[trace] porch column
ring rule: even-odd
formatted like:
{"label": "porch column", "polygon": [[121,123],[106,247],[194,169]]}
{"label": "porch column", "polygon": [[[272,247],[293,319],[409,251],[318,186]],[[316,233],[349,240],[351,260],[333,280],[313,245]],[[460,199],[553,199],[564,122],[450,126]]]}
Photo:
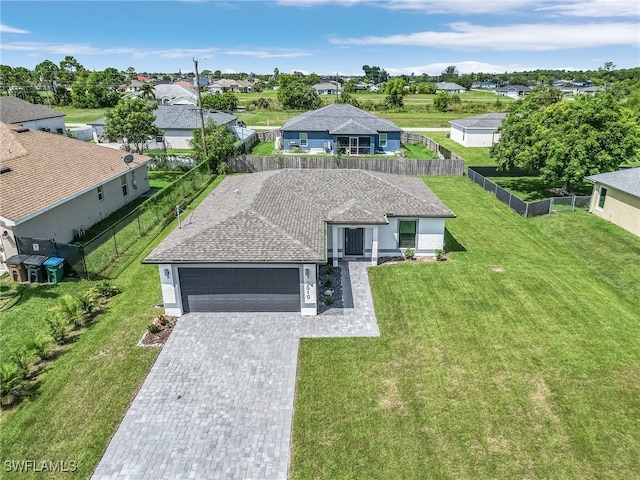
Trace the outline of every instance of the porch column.
{"label": "porch column", "polygon": [[372,237],[372,251],[371,255],[372,257],[371,259],[372,265],[377,265],[378,261],[378,232],[379,228],[376,224],[376,226],[373,226]]}
{"label": "porch column", "polygon": [[332,244],[333,266],[336,267],[338,266],[338,226],[336,225],[332,225]]}

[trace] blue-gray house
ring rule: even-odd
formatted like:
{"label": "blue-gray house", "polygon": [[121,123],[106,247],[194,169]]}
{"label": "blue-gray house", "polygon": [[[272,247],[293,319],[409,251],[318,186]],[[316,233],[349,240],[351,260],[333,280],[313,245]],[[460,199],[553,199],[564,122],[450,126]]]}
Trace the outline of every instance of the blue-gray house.
{"label": "blue-gray house", "polygon": [[401,148],[400,142],[401,128],[389,121],[350,105],[335,103],[319,109],[306,112],[287,121],[281,128],[283,143],[283,148],[285,152],[298,148],[309,153],[320,153],[358,155],[379,153],[388,154],[399,152]]}

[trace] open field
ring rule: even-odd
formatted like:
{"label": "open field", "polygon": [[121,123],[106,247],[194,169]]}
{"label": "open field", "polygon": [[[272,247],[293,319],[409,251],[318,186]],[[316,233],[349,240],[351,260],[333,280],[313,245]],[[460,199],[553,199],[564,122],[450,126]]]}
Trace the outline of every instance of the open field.
{"label": "open field", "polygon": [[522,219],[466,178],[427,178],[426,182],[458,216],[448,221],[450,258],[448,262],[383,265],[370,270],[373,296],[381,332],[381,338],[355,339],[306,339],[301,342],[293,437],[292,479],[385,479],[638,478],[640,442],[639,349],[640,239],[585,212]]}

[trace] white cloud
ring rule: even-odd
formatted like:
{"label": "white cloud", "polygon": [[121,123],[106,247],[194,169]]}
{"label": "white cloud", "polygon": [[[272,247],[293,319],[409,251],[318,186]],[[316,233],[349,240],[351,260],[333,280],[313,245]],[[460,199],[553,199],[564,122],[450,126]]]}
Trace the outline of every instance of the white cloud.
{"label": "white cloud", "polygon": [[392,67],[383,67],[390,75],[409,75],[412,73],[418,74],[438,75],[450,65],[455,65],[459,74],[466,74],[482,72],[483,73],[499,73],[536,70],[536,68],[529,65],[513,64],[500,65],[477,61],[467,60],[468,61],[434,63],[422,65],[396,68]]}
{"label": "white cloud", "polygon": [[291,7],[308,8],[327,5],[333,5],[345,7],[368,6],[400,11],[420,12],[426,14],[462,14],[466,15],[485,14],[504,15],[514,11],[523,12],[530,11],[549,12],[555,15],[563,15],[581,17],[640,17],[640,5],[637,0],[566,0],[560,4],[557,0],[495,0],[491,1],[473,0],[388,0],[384,1],[368,0],[276,0],[278,5]]}
{"label": "white cloud", "polygon": [[[579,17],[640,17],[640,3],[636,0],[589,0],[585,1],[571,1],[559,4],[540,7],[536,10],[553,12],[559,15],[565,15]],[[640,28],[637,33],[640,35]]]}
{"label": "white cloud", "polygon": [[640,45],[640,37],[638,33],[638,25],[633,23],[554,24],[519,24],[489,27],[460,22],[449,24],[450,31],[441,32],[429,31],[398,35],[346,38],[330,37],[329,42],[339,45],[384,45],[426,47],[474,50],[482,49],[492,51],[547,51],[564,49],[627,45],[636,46]]}
{"label": "white cloud", "polygon": [[301,52],[269,52],[265,51],[243,50],[229,50],[222,53],[229,55],[236,55],[253,57],[260,58],[297,58],[311,55],[309,53]]}
{"label": "white cloud", "polygon": [[30,33],[29,31],[17,28],[2,24],[0,24],[0,33],[24,34],[26,34]]}

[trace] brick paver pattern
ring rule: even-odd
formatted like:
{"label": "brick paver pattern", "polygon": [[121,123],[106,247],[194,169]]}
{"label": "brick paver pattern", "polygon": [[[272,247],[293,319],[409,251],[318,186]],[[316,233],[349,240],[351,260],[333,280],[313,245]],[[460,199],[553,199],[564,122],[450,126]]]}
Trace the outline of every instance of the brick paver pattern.
{"label": "brick paver pattern", "polygon": [[291,313],[191,313],[181,318],[161,352],[110,443],[92,478],[96,480],[198,479],[287,480],[288,472],[299,338],[379,336],[367,275],[368,261],[341,262],[344,308],[331,310],[314,317]]}

